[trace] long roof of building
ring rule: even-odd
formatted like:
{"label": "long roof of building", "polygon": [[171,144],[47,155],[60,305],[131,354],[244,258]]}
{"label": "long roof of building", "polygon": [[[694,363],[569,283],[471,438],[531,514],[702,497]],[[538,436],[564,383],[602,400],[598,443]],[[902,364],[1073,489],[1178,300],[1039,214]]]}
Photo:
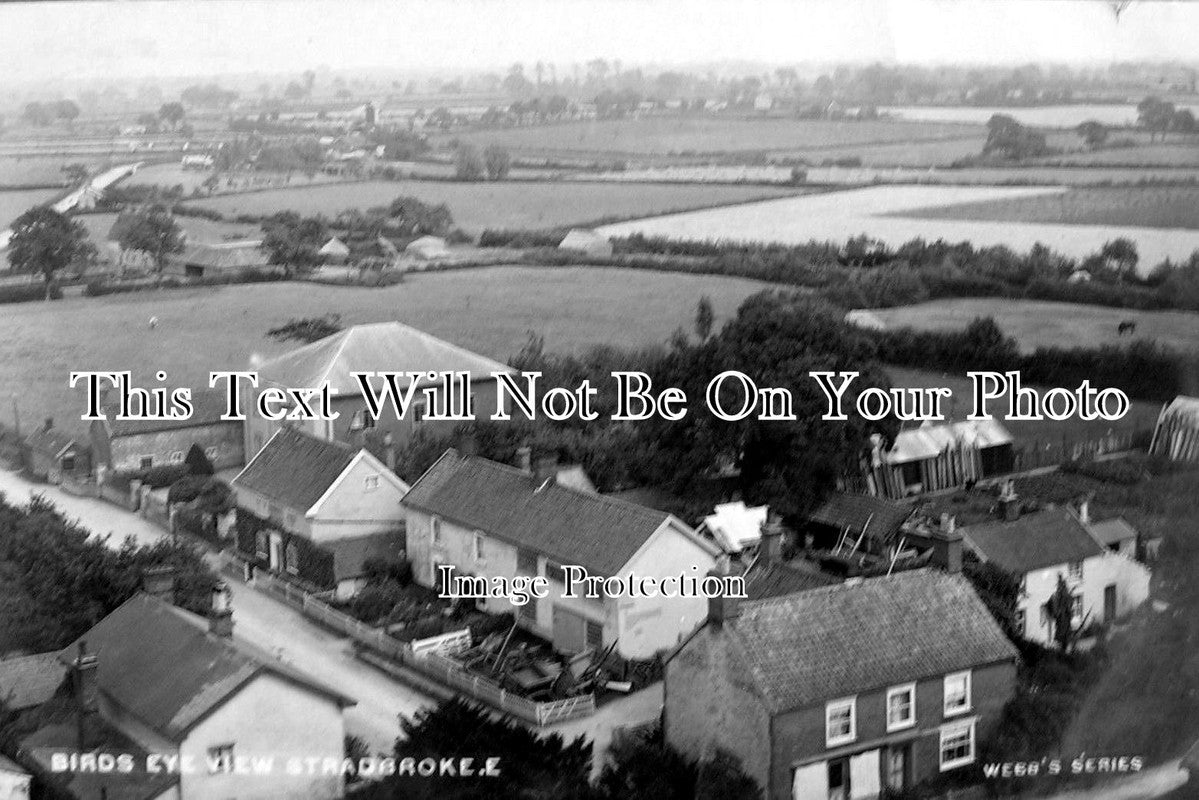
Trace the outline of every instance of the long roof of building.
{"label": "long roof of building", "polygon": [[282,505],[303,512],[311,508],[343,473],[361,450],[343,443],[319,439],[289,428],[279,429],[233,480],[233,487],[248,489]]}
{"label": "long roof of building", "polygon": [[1104,548],[1087,529],[1072,511],[1064,507],[1057,507],[1024,514],[1012,521],[995,520],[962,527],[960,531],[966,544],[984,559],[1016,574],[1081,561],[1105,552]]}
{"label": "long roof of building", "polygon": [[932,569],[922,569],[805,591],[771,599],[742,603],[739,615],[726,624],[747,667],[748,675],[773,711],[780,712],[888,686],[1015,659],[1018,653],[964,578]]}
{"label": "long roof of building", "polygon": [[[467,372],[476,377],[489,377],[493,371],[514,372],[510,367],[398,322],[385,322],[355,326],[282,355],[263,364],[258,371],[260,378],[276,385],[294,388],[316,388],[328,381],[332,395],[359,394],[359,386],[352,372]],[[407,386],[410,381],[406,378],[396,381],[401,388]]]}
{"label": "long roof of building", "polygon": [[[105,404],[101,409],[105,417],[104,424],[110,437],[120,437],[205,426],[222,423],[221,417],[226,409],[226,398],[224,392],[212,389],[193,389],[191,393],[192,413],[187,419],[167,419],[139,420],[119,419],[119,405],[112,403]],[[241,425],[235,421],[227,421],[228,425]],[[130,411],[139,411],[133,407]]]}
{"label": "long roof of building", "polygon": [[[667,513],[601,495],[564,486],[551,479],[542,482],[516,468],[474,456],[463,456],[451,448],[413,485],[402,504],[480,531],[518,546],[533,550],[565,564],[579,565],[596,575],[612,575],[621,570],[659,528],[674,517]],[[715,547],[695,537],[696,543],[715,554]],[[676,520],[682,530],[687,527]]]}
{"label": "long roof of building", "polygon": [[901,431],[896,435],[895,442],[885,456],[888,463],[897,464],[933,458],[952,447],[976,447],[980,449],[1011,443],[1014,439],[1000,421],[993,420],[947,422],[938,424],[928,423]]}
{"label": "long roof of building", "polygon": [[178,742],[186,733],[258,675],[271,674],[346,706],[355,701],[303,671],[271,656],[238,637],[226,638],[210,634],[206,619],[143,593],[138,593],[58,654],[63,664],[71,664],[78,655],[79,643],[84,641],[88,652],[98,656],[97,683],[102,692],[159,734]]}

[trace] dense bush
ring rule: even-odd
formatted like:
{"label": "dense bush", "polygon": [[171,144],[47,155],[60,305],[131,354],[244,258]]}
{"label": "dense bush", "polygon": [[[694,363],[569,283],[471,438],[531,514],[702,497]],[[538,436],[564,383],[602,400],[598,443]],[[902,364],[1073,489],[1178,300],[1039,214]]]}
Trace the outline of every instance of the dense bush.
{"label": "dense bush", "polygon": [[[31,283],[5,286],[0,287],[0,304],[45,300],[47,296],[46,285],[39,283]],[[61,289],[56,284],[51,286],[49,299],[56,300],[62,299],[63,295]]]}
{"label": "dense bush", "polygon": [[132,473],[130,477],[141,481],[143,485],[155,489],[167,487],[189,476],[188,468],[182,464],[172,464],[152,467]]}

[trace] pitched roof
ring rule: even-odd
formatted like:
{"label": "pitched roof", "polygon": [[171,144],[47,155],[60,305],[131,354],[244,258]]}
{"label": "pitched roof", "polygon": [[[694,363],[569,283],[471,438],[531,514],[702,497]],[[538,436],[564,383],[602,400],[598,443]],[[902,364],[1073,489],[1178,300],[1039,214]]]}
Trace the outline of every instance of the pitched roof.
{"label": "pitched roof", "polygon": [[[513,372],[510,367],[398,322],[386,322],[355,326],[287,353],[265,363],[258,371],[261,378],[277,385],[294,388],[315,388],[328,381],[332,394],[358,394],[358,383],[352,376],[352,372],[391,371],[417,372],[422,371],[463,371],[479,377],[488,376],[494,371]],[[408,386],[409,379],[397,380],[400,389]]]}
{"label": "pitched roof", "polygon": [[348,255],[351,249],[337,237],[333,237],[320,248],[318,252],[325,255]]}
{"label": "pitched roof", "polygon": [[1073,512],[1063,506],[1024,514],[1010,522],[998,520],[962,527],[960,531],[965,542],[984,559],[1017,574],[1078,561],[1104,553],[1104,549],[1088,531]]}
{"label": "pitched roof", "polygon": [[769,706],[778,712],[886,686],[1017,658],[1017,652],[963,576],[922,569],[815,589],[772,599],[742,603],[739,616],[726,625],[747,665],[749,678],[756,684]]}
{"label": "pitched roof", "polygon": [[461,456],[451,448],[416,482],[402,501],[404,505],[477,529],[518,546],[532,549],[562,563],[577,564],[598,575],[616,575],[663,524],[674,518],[667,513],[604,496],[560,485],[556,481],[540,482],[521,470],[475,456]]}
{"label": "pitched roof", "polygon": [[235,421],[222,421],[221,417],[225,411],[225,393],[214,389],[193,389],[191,393],[193,412],[187,419],[155,420],[136,420],[118,419],[119,405],[114,403],[104,404],[102,411],[106,418],[105,425],[110,437],[119,437],[205,426],[225,422],[230,425],[240,425]]}
{"label": "pitched roof", "polygon": [[1014,440],[1005,427],[997,420],[949,422],[937,424],[925,423],[918,427],[898,432],[892,447],[884,456],[888,463],[895,464],[921,460],[936,457],[950,447],[962,446],[984,448],[1010,443]]}
{"label": "pitched roof", "polygon": [[866,495],[835,492],[809,516],[809,521],[841,530],[847,528],[858,533],[867,527],[871,533],[884,537],[896,531],[915,512],[911,505],[884,498]]}
{"label": "pitched roof", "polygon": [[842,581],[803,561],[765,561],[760,558],[753,562],[745,574],[746,594],[750,600],[761,600],[788,595],[837,584]]}
{"label": "pitched roof", "polygon": [[40,452],[56,456],[76,444],[75,440],[68,434],[55,428],[39,427],[26,436],[25,441],[29,447]]}
{"label": "pitched roof", "polygon": [[65,679],[65,668],[59,663],[55,652],[37,654],[0,660],[0,706],[14,711],[41,705],[53,697]]}
{"label": "pitched roof", "polygon": [[177,262],[189,266],[228,270],[261,267],[267,266],[270,262],[269,253],[262,248],[260,239],[229,242],[188,244],[181,253],[174,257]]}
{"label": "pitched roof", "polygon": [[307,511],[319,500],[361,451],[343,443],[319,439],[290,428],[282,428],[276,432],[262,449],[233,480],[233,487],[248,489],[292,509]]}
{"label": "pitched roof", "polygon": [[63,664],[71,664],[77,654],[80,640],[98,657],[97,678],[99,690],[152,729],[172,741],[179,741],[187,732],[256,676],[269,673],[344,705],[352,705],[355,701],[306,673],[280,661],[239,638],[227,639],[209,634],[206,619],[140,592],[111,613],[58,655]]}
{"label": "pitched roof", "polygon": [[1109,545],[1136,538],[1138,532],[1122,517],[1117,517],[1085,525],[1088,532],[1103,544]]}

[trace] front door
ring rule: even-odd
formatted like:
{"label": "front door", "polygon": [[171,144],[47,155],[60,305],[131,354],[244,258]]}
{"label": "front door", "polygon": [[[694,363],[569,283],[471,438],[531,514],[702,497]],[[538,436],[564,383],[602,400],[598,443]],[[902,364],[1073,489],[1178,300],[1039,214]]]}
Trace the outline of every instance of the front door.
{"label": "front door", "polygon": [[281,534],[276,532],[271,532],[269,539],[269,569],[273,572],[277,572],[281,570],[283,566],[283,539]]}
{"label": "front door", "polygon": [[905,744],[888,748],[886,759],[886,786],[890,789],[897,791],[903,790],[907,782],[908,748]]}
{"label": "front door", "polygon": [[835,759],[827,762],[828,774],[827,784],[828,788],[827,800],[850,800],[850,767],[848,759]]}
{"label": "front door", "polygon": [[1105,587],[1104,594],[1104,618],[1105,622],[1113,622],[1117,613],[1117,588],[1114,583]]}

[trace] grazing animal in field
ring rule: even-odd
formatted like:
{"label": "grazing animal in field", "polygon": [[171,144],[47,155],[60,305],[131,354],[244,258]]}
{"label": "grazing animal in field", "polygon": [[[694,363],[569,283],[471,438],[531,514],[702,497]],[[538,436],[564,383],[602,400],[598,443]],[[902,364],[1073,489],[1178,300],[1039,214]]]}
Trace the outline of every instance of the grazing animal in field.
{"label": "grazing animal in field", "polygon": [[1136,330],[1136,322],[1132,320],[1123,320],[1118,325],[1118,336],[1122,336],[1126,333],[1135,334]]}
{"label": "grazing animal in field", "polygon": [[155,316],[151,316],[148,321],[148,327],[151,329],[155,329],[158,324],[158,318]]}

